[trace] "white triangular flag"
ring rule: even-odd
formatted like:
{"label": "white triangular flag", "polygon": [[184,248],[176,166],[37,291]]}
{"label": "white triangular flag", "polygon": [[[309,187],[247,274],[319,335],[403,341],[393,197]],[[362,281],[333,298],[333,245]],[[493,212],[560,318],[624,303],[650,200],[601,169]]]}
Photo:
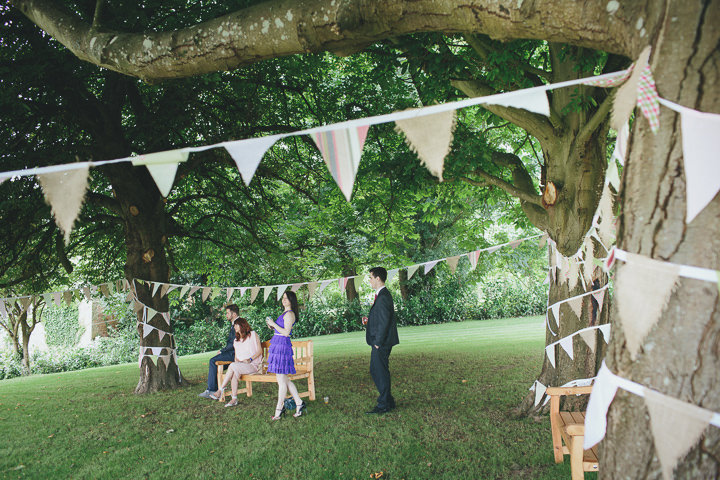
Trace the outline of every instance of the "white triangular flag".
{"label": "white triangular flag", "polygon": [[170,286],[171,285],[163,283],[160,290],[160,294],[161,298],[166,296],[170,287]]}
{"label": "white triangular flag", "polygon": [[617,165],[614,159],[611,158],[608,163],[608,166],[606,172],[606,182],[610,185],[615,188],[616,191],[619,191],[620,181],[619,173]]}
{"label": "white triangular flag", "polygon": [[547,387],[540,382],[536,380],[535,397],[534,406],[537,406],[540,402],[546,391]]}
{"label": "white triangular flag", "polygon": [[585,435],[583,447],[586,450],[590,449],[604,438],[606,432],[607,422],[607,411],[615,396],[618,386],[614,379],[614,375],[609,370],[603,362],[593,385],[586,413],[585,424]]}
{"label": "white triangular flag", "polygon": [[629,136],[629,123],[626,122],[619,132],[617,132],[616,144],[611,158],[619,161],[621,165],[625,165],[625,161]]}
{"label": "white triangular flag", "polygon": [[435,261],[428,262],[424,264],[424,274],[426,274],[433,269],[435,265],[439,262],[439,260],[435,260]]}
{"label": "white triangular flag", "polygon": [[452,257],[448,257],[447,259],[447,263],[450,270],[452,274],[455,274],[460,257],[461,256],[454,256]]}
{"label": "white triangular flag", "polygon": [[319,294],[323,294],[322,293],[327,286],[335,280],[325,280],[321,282],[317,290],[318,295]]}
{"label": "white triangular flag", "polygon": [[645,337],[658,320],[668,301],[678,276],[678,267],[672,264],[666,263],[628,252],[625,264],[618,268],[615,286],[615,295],[617,299],[619,318],[626,340],[628,350],[632,360],[636,359],[637,353]]}
{"label": "white triangular flag", "polygon": [[568,306],[570,307],[578,319],[582,318],[581,317],[582,307],[583,301],[583,297],[578,297],[567,301]]}
{"label": "white triangular flag", "polygon": [[573,358],[573,335],[569,335],[559,340],[559,343],[562,348],[568,355],[572,360]]}
{"label": "white triangular flag", "polygon": [[152,296],[153,298],[156,294],[159,288],[162,284],[163,283],[157,282],[148,282],[153,284],[151,297]]}
{"label": "white triangular flag", "polygon": [[[487,252],[488,253],[492,253],[500,249],[504,245],[496,245],[483,250]],[[481,251],[476,251],[478,258]]]}
{"label": "white triangular flag", "polygon": [[671,480],[673,476],[673,471],[678,462],[697,442],[708,425],[713,416],[712,412],[683,401],[661,394],[650,389],[644,387],[644,396],[650,419],[656,453],[660,461],[665,480]]}
{"label": "white triangular flag", "polygon": [[191,286],[190,290],[188,294],[188,297],[190,297],[203,287],[200,286]]}
{"label": "white triangular flag", "polygon": [[592,352],[594,353],[596,349],[596,345],[597,339],[596,341],[597,329],[590,329],[588,330],[583,330],[579,332],[580,335]]}
{"label": "white triangular flag", "polygon": [[260,289],[259,285],[251,288],[251,292],[250,301],[251,305],[255,301],[259,293]]}
{"label": "white triangular flag", "polygon": [[361,127],[342,128],[324,132],[318,132],[311,135],[321,153],[324,160],[333,178],[348,201],[350,201],[355,178],[358,168],[369,126],[359,126]]}
{"label": "white triangular flag", "polygon": [[186,285],[182,287],[179,295],[179,299],[183,299],[181,298],[190,290],[191,286],[190,285]]}
{"label": "white triangular flag", "polygon": [[518,90],[513,92],[491,95],[486,103],[496,105],[515,108],[519,109],[523,109],[546,116],[550,117],[550,108],[545,91],[528,91]]}
{"label": "white triangular flag", "polygon": [[269,148],[273,146],[276,141],[285,136],[283,135],[273,135],[273,136],[254,138],[223,143],[223,147],[227,150],[235,162],[245,184],[249,185],[264,155]]}
{"label": "white triangular flag", "polygon": [[556,303],[551,306],[551,309],[555,318],[556,324],[559,329],[560,325],[560,303]]}
{"label": "white triangular flag", "polygon": [[162,196],[167,197],[173,185],[179,163],[187,161],[189,153],[186,149],[173,150],[142,155],[132,158],[132,162],[134,166],[145,165],[156,184]]}
{"label": "white triangular flag", "polygon": [[150,307],[147,307],[147,320],[148,322],[152,320],[158,312],[154,309]]}
{"label": "white triangular flag", "polygon": [[235,289],[231,287],[226,289],[227,296],[226,297],[226,302],[229,302],[232,296]]}
{"label": "white triangular flag", "polygon": [[174,285],[170,284],[169,285],[165,293],[165,294],[169,294],[170,293],[174,290],[180,287],[178,285]]}
{"label": "white triangular flag", "polygon": [[397,274],[399,270],[400,269],[393,269],[387,271],[387,276],[386,283],[389,283],[392,278],[394,278]]}
{"label": "white triangular flag", "polygon": [[240,287],[239,292],[240,290],[240,296],[239,294],[240,299],[242,298],[245,292],[246,291],[250,289],[250,287]]}
{"label": "white triangular flag", "polygon": [[212,288],[210,287],[203,287],[201,297],[203,302],[205,302],[208,298],[212,290]]}
{"label": "white triangular flag", "polygon": [[580,267],[577,259],[571,257],[568,261],[569,266],[567,272],[568,286],[570,291],[574,290],[577,285],[579,278],[580,271]]}
{"label": "white triangular flag", "polygon": [[595,299],[598,304],[598,308],[597,315],[599,316],[602,310],[603,306],[604,298],[605,294],[605,290],[601,290],[603,291],[597,291],[592,293],[593,298]]}
{"label": "white triangular flag", "polygon": [[277,300],[280,301],[285,291],[290,284],[284,284],[277,287]]}
{"label": "white triangular flag", "polygon": [[274,286],[265,286],[264,289],[264,302],[267,302],[267,300],[272,292]]}
{"label": "white triangular flag", "polygon": [[53,299],[56,305],[59,307],[61,306],[62,296],[62,292],[53,292]]}
{"label": "white triangular flag", "polygon": [[547,346],[546,347],[545,349],[548,359],[554,368],[555,366],[555,344],[551,344]]}
{"label": "white triangular flag", "polygon": [[169,312],[163,312],[162,315],[162,317],[166,322],[169,327],[170,324],[170,316]]}
{"label": "white triangular flag", "polygon": [[294,283],[296,284],[292,284],[291,290],[292,292],[296,292],[301,288],[304,283]]}
{"label": "white triangular flag", "polygon": [[159,356],[161,354],[162,350],[163,347],[150,347],[153,355],[155,356]]}
{"label": "white triangular flag", "polygon": [[312,298],[319,284],[319,282],[312,281],[314,282],[308,282],[308,299]]}
{"label": "white triangular flag", "polygon": [[610,336],[610,330],[611,324],[602,324],[604,325],[599,325],[598,328],[602,334],[603,335],[603,339],[607,345],[608,342],[609,344]]}
{"label": "white triangular flag", "polygon": [[686,198],[687,210],[686,223],[691,222],[720,191],[720,159],[717,154],[720,150],[720,115],[716,114],[699,112],[684,108],[681,114],[683,155],[686,184]]}
{"label": "white triangular flag", "polygon": [[147,337],[150,334],[154,328],[150,325],[146,323],[143,323],[143,338]]}
{"label": "white triangular flag", "polygon": [[436,177],[442,182],[442,176],[445,158],[450,151],[453,139],[453,131],[455,127],[455,109],[442,112],[395,121],[398,133],[402,132],[410,149],[417,154],[424,166]]}
{"label": "white triangular flag", "polygon": [[40,184],[46,200],[50,206],[57,225],[63,234],[65,243],[69,242],[71,232],[75,221],[82,207],[87,187],[89,170],[89,166],[85,165],[81,168],[37,175],[37,179]]}
{"label": "white triangular flag", "polygon": [[407,268],[407,279],[410,280],[416,271],[419,269],[420,265],[418,264],[419,265],[415,265],[408,267]]}

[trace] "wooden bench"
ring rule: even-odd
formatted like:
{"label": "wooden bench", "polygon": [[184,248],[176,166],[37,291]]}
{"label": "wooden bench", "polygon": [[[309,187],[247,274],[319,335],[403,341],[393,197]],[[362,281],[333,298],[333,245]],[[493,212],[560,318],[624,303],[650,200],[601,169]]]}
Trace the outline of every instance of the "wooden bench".
{"label": "wooden bench", "polygon": [[590,394],[592,390],[592,385],[582,387],[548,387],[546,393],[550,398],[550,417],[555,463],[562,463],[565,454],[570,454],[571,474],[572,480],[584,480],[584,472],[598,472],[598,464],[597,445],[589,450],[583,450],[585,412],[560,412],[560,400],[562,396]]}
{"label": "wooden bench", "polygon": [[[297,373],[287,375],[291,381],[307,378],[308,390],[304,392],[299,392],[300,397],[309,397],[309,400],[315,401],[314,363],[313,352],[313,343],[311,339],[306,341],[291,341],[292,345],[295,369]],[[276,383],[277,379],[275,373],[267,373],[268,363],[267,365],[268,352],[270,345],[270,341],[266,341],[261,344],[263,352],[263,356],[261,369],[259,373],[241,375],[240,381],[244,381],[246,386],[242,389],[238,389],[238,394],[242,393],[246,393],[247,397],[251,397],[253,392],[252,387],[252,382],[269,382]],[[217,376],[218,386],[222,385],[224,378],[224,366],[228,365],[233,362],[225,361],[216,361],[217,369]],[[225,401],[225,393],[220,397],[219,401]],[[229,383],[226,389],[229,393],[230,388]]]}

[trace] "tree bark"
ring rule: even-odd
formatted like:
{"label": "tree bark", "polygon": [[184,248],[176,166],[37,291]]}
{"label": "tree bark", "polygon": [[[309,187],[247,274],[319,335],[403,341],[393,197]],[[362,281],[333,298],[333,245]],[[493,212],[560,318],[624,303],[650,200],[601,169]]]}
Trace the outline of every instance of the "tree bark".
{"label": "tree bark", "polygon": [[[623,207],[619,222],[619,246],[624,250],[664,261],[720,270],[720,200],[718,196],[689,224],[685,223],[687,185],[684,171],[680,115],[660,106],[660,130],[653,135],[646,120],[637,109],[621,191]],[[720,310],[717,284],[680,277],[672,294],[657,323],[645,338],[635,361],[630,358],[621,326],[625,320],[617,309],[613,312],[614,327],[606,361],[609,369],[618,375],[675,398],[716,412],[720,411],[720,387],[717,380],[720,369]],[[720,113],[719,67],[720,63],[718,19],[720,15],[720,1],[667,3],[666,16],[656,29],[647,31],[653,47],[651,63],[659,95],[676,103],[705,112]],[[643,399],[620,389],[609,410],[607,435],[601,444],[599,477],[603,479],[661,479],[662,475]],[[717,478],[720,470],[720,429],[710,426],[700,440],[677,465],[674,473],[676,479]],[[657,302],[656,298],[646,298],[645,302]]]}

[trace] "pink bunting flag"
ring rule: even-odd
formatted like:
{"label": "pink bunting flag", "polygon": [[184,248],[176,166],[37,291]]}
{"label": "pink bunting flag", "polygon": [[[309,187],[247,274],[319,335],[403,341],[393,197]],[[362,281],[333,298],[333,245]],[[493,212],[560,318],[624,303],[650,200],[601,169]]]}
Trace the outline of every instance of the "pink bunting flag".
{"label": "pink bunting flag", "polygon": [[339,278],[338,281],[339,287],[341,292],[344,292],[346,288],[348,280],[348,277],[341,277],[343,278]]}
{"label": "pink bunting flag", "polygon": [[471,266],[470,270],[474,270],[476,269],[480,253],[480,250],[476,250],[476,251],[468,253],[468,258],[470,262]]}
{"label": "pink bunting flag", "polygon": [[266,151],[273,146],[275,142],[285,135],[273,135],[273,136],[254,138],[223,143],[223,145],[235,162],[237,167],[246,186],[248,187]]}
{"label": "pink bunting flag", "polygon": [[659,126],[659,99],[654,79],[651,70],[650,65],[646,64],[641,72],[638,84],[638,98],[637,102],[643,114],[647,119],[653,133],[657,133]]}
{"label": "pink bunting flag", "polygon": [[355,178],[358,168],[369,126],[357,127],[314,133],[312,137],[321,153],[326,164],[332,176],[347,200],[350,201]]}

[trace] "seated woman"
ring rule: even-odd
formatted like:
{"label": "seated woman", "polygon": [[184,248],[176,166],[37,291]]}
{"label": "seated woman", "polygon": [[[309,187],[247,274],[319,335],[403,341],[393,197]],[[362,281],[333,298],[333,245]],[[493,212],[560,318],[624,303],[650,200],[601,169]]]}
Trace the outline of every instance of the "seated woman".
{"label": "seated woman", "polygon": [[256,332],[252,330],[246,319],[242,318],[237,318],[234,322],[235,335],[234,348],[235,354],[234,361],[229,366],[222,385],[220,385],[219,390],[210,396],[217,401],[224,394],[224,390],[228,382],[231,382],[232,399],[224,407],[229,407],[238,405],[237,397],[238,383],[241,375],[257,373],[260,369],[263,355],[261,344],[258,336]]}

